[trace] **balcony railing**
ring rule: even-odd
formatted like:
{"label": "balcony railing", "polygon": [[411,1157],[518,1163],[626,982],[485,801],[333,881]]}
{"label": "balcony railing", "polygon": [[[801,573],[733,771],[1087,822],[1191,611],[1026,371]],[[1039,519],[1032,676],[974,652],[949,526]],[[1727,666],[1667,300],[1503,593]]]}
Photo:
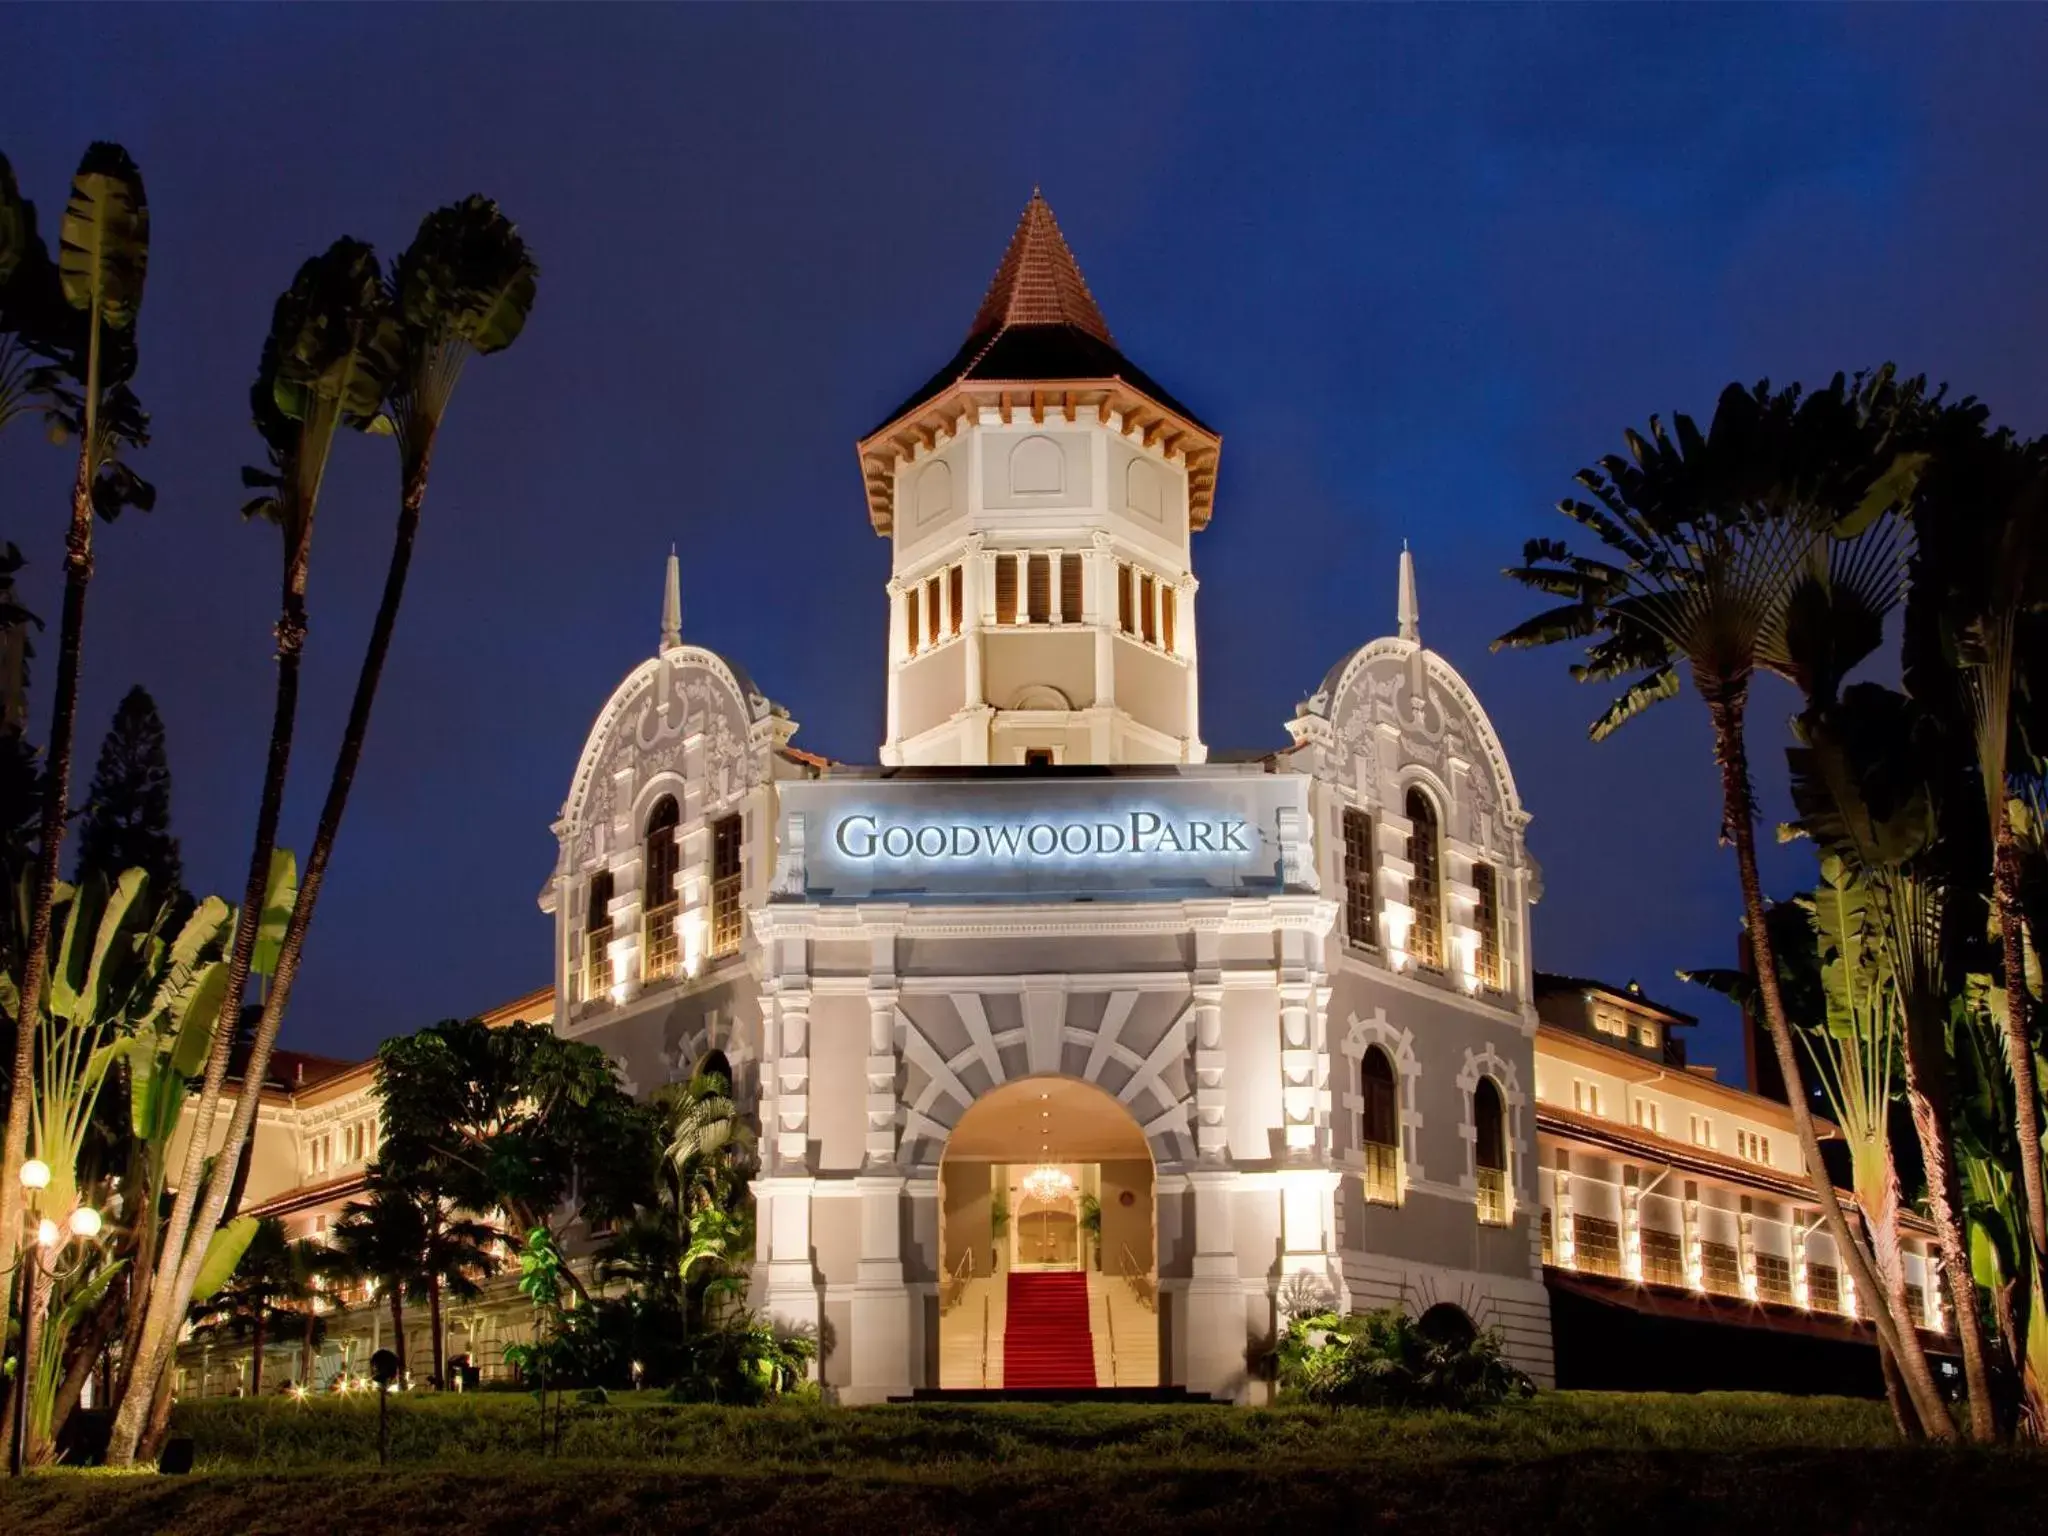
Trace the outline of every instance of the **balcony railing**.
{"label": "balcony railing", "polygon": [[1399,1153],[1396,1145],[1368,1142],[1363,1146],[1363,1181],[1365,1198],[1371,1203],[1397,1205],[1400,1199],[1399,1174]]}
{"label": "balcony railing", "polygon": [[1481,1168],[1477,1172],[1477,1213],[1479,1222],[1486,1225],[1507,1226],[1509,1209],[1506,1170]]}
{"label": "balcony railing", "polygon": [[680,943],[676,922],[679,903],[671,901],[647,910],[644,919],[642,980],[647,983],[663,980],[675,974],[680,964]]}
{"label": "balcony railing", "polygon": [[608,923],[589,931],[584,934],[584,999],[589,1002],[601,1001],[609,997],[613,984],[613,969],[610,951],[614,928]]}

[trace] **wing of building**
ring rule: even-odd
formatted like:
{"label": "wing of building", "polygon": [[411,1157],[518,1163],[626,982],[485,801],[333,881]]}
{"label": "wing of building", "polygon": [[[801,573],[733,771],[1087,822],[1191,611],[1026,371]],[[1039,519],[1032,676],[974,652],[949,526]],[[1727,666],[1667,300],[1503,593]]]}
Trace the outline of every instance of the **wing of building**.
{"label": "wing of building", "polygon": [[[1391,634],[1358,636],[1287,719],[1280,750],[1212,753],[1201,732],[1195,538],[1215,517],[1220,435],[1121,351],[1045,201],[1034,194],[957,353],[856,447],[868,518],[890,553],[873,614],[887,672],[887,721],[874,766],[832,763],[792,747],[797,724],[738,663],[686,640],[680,606],[688,553],[670,555],[657,648],[604,701],[570,777],[542,907],[553,917],[553,988],[525,1004],[611,1056],[641,1093],[718,1061],[760,1128],[758,1307],[825,1337],[824,1381],[849,1403],[944,1387],[1143,1384],[1244,1399],[1260,1392],[1252,1362],[1290,1308],[1401,1306],[1450,1326],[1492,1327],[1539,1382],[1656,1374],[1655,1340],[1703,1328],[1805,1369],[1877,1375],[1783,1107],[1688,1068],[1676,1033],[1692,1021],[1626,988],[1538,975],[1531,947],[1540,876],[1524,841],[1530,817],[1487,713],[1451,662],[1424,645],[1413,560],[1389,573]],[[267,1143],[293,1147],[290,1177],[264,1179],[260,1206],[316,1231],[375,1147],[364,1068],[281,1088]],[[1939,1285],[1917,1229],[1906,1262],[1932,1331],[1941,1328]]]}

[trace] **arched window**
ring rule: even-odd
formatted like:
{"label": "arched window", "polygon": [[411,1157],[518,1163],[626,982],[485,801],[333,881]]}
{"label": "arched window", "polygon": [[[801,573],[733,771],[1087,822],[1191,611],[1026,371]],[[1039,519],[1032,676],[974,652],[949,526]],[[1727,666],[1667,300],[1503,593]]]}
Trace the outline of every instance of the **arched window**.
{"label": "arched window", "polygon": [[707,1052],[695,1069],[693,1080],[700,1083],[715,1081],[722,1086],[720,1090],[729,1096],[733,1088],[733,1072],[729,1059],[722,1050],[714,1049]]}
{"label": "arched window", "polygon": [[1475,978],[1481,986],[1495,990],[1503,986],[1503,975],[1498,880],[1495,870],[1488,864],[1473,865],[1472,880],[1476,892],[1475,919],[1478,940],[1475,961]]}
{"label": "arched window", "polygon": [[1425,1310],[1417,1320],[1417,1330],[1432,1343],[1456,1349],[1468,1347],[1477,1337],[1478,1331],[1470,1316],[1460,1307],[1451,1303],[1438,1303]]}
{"label": "arched window", "polygon": [[609,948],[613,933],[610,906],[614,891],[614,881],[610,870],[601,870],[591,877],[587,889],[584,931],[584,1000],[595,1001],[608,997],[613,983],[612,968]]}
{"label": "arched window", "polygon": [[1374,1203],[1397,1204],[1399,1200],[1399,1111],[1395,1069],[1385,1050],[1375,1045],[1367,1048],[1361,1063],[1362,1145],[1365,1197]]}
{"label": "arched window", "polygon": [[1472,1108],[1475,1128],[1474,1152],[1479,1220],[1488,1225],[1506,1225],[1508,1220],[1508,1169],[1507,1165],[1505,1107],[1499,1088],[1490,1077],[1481,1077],[1473,1090]]}
{"label": "arched window", "polygon": [[676,798],[664,795],[653,808],[647,820],[644,859],[644,891],[643,980],[650,982],[670,977],[679,967],[680,945],[676,924],[679,901],[674,882],[680,866],[680,847],[676,836],[680,818]]}
{"label": "arched window", "polygon": [[1443,929],[1438,818],[1433,802],[1420,787],[1411,787],[1406,794],[1405,812],[1411,824],[1407,855],[1413,871],[1409,882],[1408,902],[1414,914],[1406,947],[1418,966],[1441,970],[1443,963]]}

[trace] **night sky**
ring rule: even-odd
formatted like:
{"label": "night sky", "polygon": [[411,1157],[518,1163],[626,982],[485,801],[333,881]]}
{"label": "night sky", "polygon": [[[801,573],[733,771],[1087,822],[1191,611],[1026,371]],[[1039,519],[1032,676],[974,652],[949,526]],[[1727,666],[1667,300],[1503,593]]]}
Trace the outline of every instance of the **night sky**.
{"label": "night sky", "polygon": [[[1584,734],[1608,697],[1569,682],[1563,652],[1488,653],[1534,600],[1498,576],[1528,536],[1567,530],[1551,507],[1575,472],[1653,412],[1706,412],[1729,379],[1809,380],[1889,359],[1971,390],[2028,434],[2048,427],[2048,227],[2039,168],[2048,143],[2048,12],[2019,8],[768,9],[4,8],[0,144],[51,230],[78,155],[93,137],[124,142],[146,173],[155,236],[140,340],[158,509],[102,531],[88,623],[79,792],[119,693],[141,681],[166,714],[189,884],[238,890],[270,710],[278,535],[240,522],[238,467],[259,457],[245,399],[272,301],[302,259],[349,233],[395,255],[429,209],[477,190],[500,200],[543,264],[537,313],[515,348],[471,367],[443,433],[404,618],[284,1042],[339,1056],[548,982],[549,931],[534,901],[553,864],[552,823],[589,723],[617,680],[656,645],[662,556],[681,546],[686,637],[735,657],[802,725],[797,746],[871,762],[882,733],[887,547],[869,531],[852,442],[956,348],[1032,186],[1042,184],[1124,351],[1225,435],[1214,525],[1196,540],[1206,740],[1215,748],[1267,746],[1335,659],[1392,627],[1399,542],[1417,551],[1424,640],[1466,672],[1507,745],[1546,880],[1536,928],[1539,966],[1626,981],[1704,1014],[1695,1059],[1740,1063],[1733,1021],[1671,971],[1731,958],[1738,905],[1702,710],[1688,694],[1597,747]],[[285,840],[306,845],[386,560],[396,492],[390,444],[349,440],[336,453],[315,542],[307,684]],[[54,624],[71,459],[19,425],[0,446],[0,532],[31,556],[25,598]],[[1782,814],[1781,693],[1765,687],[1756,708],[1766,816]],[[1808,878],[1806,853],[1768,854],[1774,889]],[[31,705],[42,737],[51,635]]]}

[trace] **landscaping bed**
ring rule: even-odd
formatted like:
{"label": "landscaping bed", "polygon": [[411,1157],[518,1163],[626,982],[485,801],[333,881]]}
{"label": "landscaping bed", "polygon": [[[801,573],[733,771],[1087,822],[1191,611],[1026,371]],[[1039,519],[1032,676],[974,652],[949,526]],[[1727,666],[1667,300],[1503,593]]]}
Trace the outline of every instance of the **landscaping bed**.
{"label": "landscaping bed", "polygon": [[355,1529],[530,1536],[541,1530],[645,1532],[730,1528],[769,1532],[1218,1531],[1275,1529],[1656,1531],[1918,1532],[1951,1525],[1966,1509],[1973,1532],[2039,1530],[2048,1460],[2030,1453],[1895,1447],[1881,1404],[1736,1395],[1673,1397],[1555,1393],[1481,1417],[1346,1410],[1056,1406],[724,1409],[674,1406],[647,1394],[569,1410],[560,1457],[543,1457],[533,1402],[515,1396],[393,1400],[391,1469],[375,1466],[375,1405],[357,1401],[209,1403],[180,1409],[177,1426],[194,1437],[199,1470],[185,1478],[65,1470],[0,1488],[0,1529],[27,1532],[275,1532]]}

